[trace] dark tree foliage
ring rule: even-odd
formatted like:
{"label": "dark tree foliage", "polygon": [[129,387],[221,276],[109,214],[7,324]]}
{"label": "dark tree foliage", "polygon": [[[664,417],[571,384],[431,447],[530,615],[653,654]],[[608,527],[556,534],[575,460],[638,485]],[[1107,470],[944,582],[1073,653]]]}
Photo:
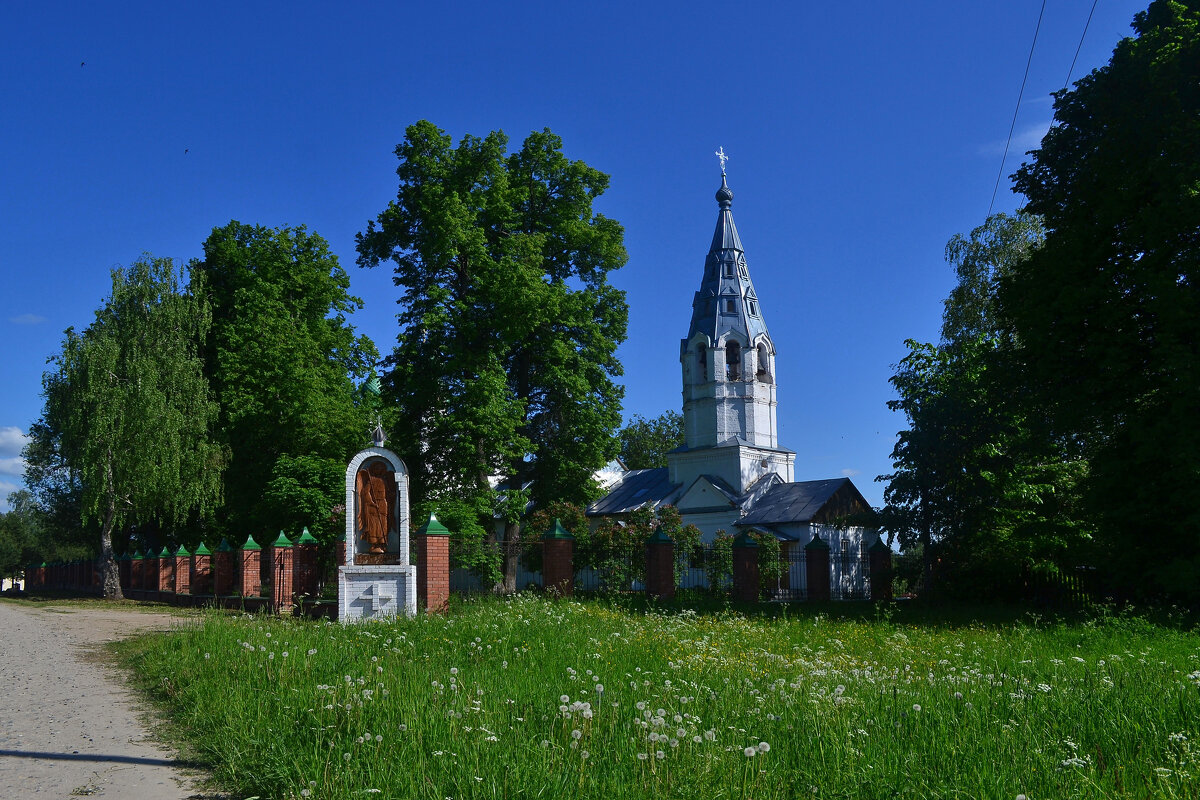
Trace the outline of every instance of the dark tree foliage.
{"label": "dark tree foliage", "polygon": [[619,431],[620,451],[619,456],[627,469],[647,469],[667,466],[667,453],[684,444],[684,422],[681,413],[669,410],[656,418],[647,419],[639,415],[634,415],[626,426]]}
{"label": "dark tree foliage", "polygon": [[341,475],[350,456],[369,443],[369,420],[354,382],[368,378],[378,355],[369,338],[358,336],[346,319],[362,302],[349,294],[349,279],[323,238],[301,227],[275,229],[232,222],[213,231],[204,244],[204,258],[191,264],[192,291],[206,298],[213,311],[212,332],[205,353],[205,368],[220,408],[219,436],[232,456],[225,477],[225,504],[221,514],[221,531],[241,540],[247,535],[272,534],[284,527],[291,536],[304,526],[326,544],[339,533],[329,522],[333,508],[345,501]]}
{"label": "dark tree foliage", "polygon": [[920,551],[924,560],[924,590],[968,594],[985,584],[994,592],[1018,579],[1025,569],[1069,565],[1087,536],[1074,520],[1076,485],[1085,468],[1081,460],[1070,458],[1053,439],[1022,387],[1023,366],[1015,357],[1012,332],[996,311],[996,284],[1036,251],[1043,233],[1036,217],[997,214],[967,237],[955,236],[947,245],[946,256],[959,281],[946,302],[941,345],[908,341],[909,354],[901,361],[891,381],[899,396],[888,407],[904,413],[910,428],[900,432],[892,456],[895,472],[878,479],[888,481],[880,521],[885,531],[898,536],[903,549]]}
{"label": "dark tree foliage", "polygon": [[1001,283],[1001,302],[1017,334],[1022,360],[1035,393],[1030,406],[1045,410],[1057,437],[1088,458],[1085,506],[1107,551],[1103,563],[1141,592],[1196,595],[1200,573],[1200,274],[1200,2],[1155,1],[1133,21],[1135,36],[1119,42],[1109,63],[1055,96],[1055,122],[1039,147],[1015,175],[1016,189],[1028,199],[1027,211],[1043,216],[1047,232],[1045,245]]}
{"label": "dark tree foliage", "polygon": [[[594,212],[591,204],[608,187],[608,176],[563,155],[561,139],[548,131],[531,134],[517,151],[507,154],[507,136],[497,131],[482,139],[466,135],[455,148],[447,134],[425,120],[410,126],[397,150],[399,195],[358,238],[359,264],[368,267],[394,261],[394,281],[401,289],[398,342],[388,361],[383,395],[392,406],[393,439],[410,468],[417,503],[450,501],[474,507],[489,524],[495,504],[488,476],[501,476],[509,487],[502,510],[507,537],[516,540],[528,498],[543,504],[556,499],[584,502],[596,492],[592,474],[616,454],[622,390],[613,380],[622,372],[614,350],[626,335],[627,307],[623,293],[608,284],[608,273],[626,263],[621,225]],[[514,559],[505,568],[506,582],[512,583]]]}

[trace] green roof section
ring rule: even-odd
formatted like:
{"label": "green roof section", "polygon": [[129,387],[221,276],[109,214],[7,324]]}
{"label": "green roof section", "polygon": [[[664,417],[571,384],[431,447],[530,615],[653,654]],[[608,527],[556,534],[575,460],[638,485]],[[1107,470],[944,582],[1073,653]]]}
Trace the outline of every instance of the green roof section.
{"label": "green roof section", "polygon": [[436,536],[448,536],[452,534],[436,517],[432,512],[426,523],[419,528],[416,532],[417,535]]}
{"label": "green roof section", "polygon": [[747,530],[738,535],[734,540],[732,546],[742,548],[756,548],[760,546],[752,535]]}
{"label": "green roof section", "polygon": [[294,545],[286,535],[283,530],[281,530],[278,537],[272,544],[272,546],[277,548],[284,547],[291,547]]}
{"label": "green roof section", "polygon": [[543,540],[567,539],[572,540],[575,538],[562,524],[560,519],[556,518],[554,524],[543,536]]}
{"label": "green roof section", "polygon": [[200,556],[201,555],[211,555],[211,552],[202,541],[194,551],[194,555]]}
{"label": "green roof section", "polygon": [[162,550],[157,557],[162,558],[166,558],[173,557],[169,550],[165,545]]}
{"label": "green roof section", "polygon": [[307,527],[304,527],[301,534],[295,542],[296,545],[315,545],[319,542],[312,536]]}
{"label": "green roof section", "polygon": [[261,546],[257,544],[250,534],[241,549],[244,550],[262,550]]}
{"label": "green roof section", "polygon": [[217,548],[217,552],[231,552],[233,549],[229,544],[226,538],[223,538],[219,544]]}
{"label": "green roof section", "polygon": [[135,550],[131,557],[132,560],[141,560],[145,557],[139,549]]}
{"label": "green roof section", "polygon": [[812,550],[821,550],[828,551],[831,549],[828,543],[820,538],[819,534],[814,533],[813,539],[803,548],[807,551]]}
{"label": "green roof section", "polygon": [[648,540],[648,543],[657,544],[673,544],[673,540],[671,538],[664,530],[661,526],[658,526]]}
{"label": "green roof section", "polygon": [[191,555],[183,545],[181,545],[178,550],[175,554],[175,556],[180,557],[189,557]]}

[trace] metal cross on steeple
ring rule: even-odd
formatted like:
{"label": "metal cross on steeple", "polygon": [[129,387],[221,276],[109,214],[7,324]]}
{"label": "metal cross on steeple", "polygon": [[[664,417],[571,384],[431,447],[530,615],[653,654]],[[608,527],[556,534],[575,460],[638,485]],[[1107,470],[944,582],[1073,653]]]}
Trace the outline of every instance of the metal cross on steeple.
{"label": "metal cross on steeple", "polygon": [[715,153],[720,162],[722,175],[723,179],[726,175],[725,163],[730,159],[724,152],[721,146]]}

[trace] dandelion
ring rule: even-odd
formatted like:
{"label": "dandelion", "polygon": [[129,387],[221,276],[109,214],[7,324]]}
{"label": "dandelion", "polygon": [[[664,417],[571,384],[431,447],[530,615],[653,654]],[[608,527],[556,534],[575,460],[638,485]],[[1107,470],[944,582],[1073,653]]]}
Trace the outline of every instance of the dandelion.
{"label": "dandelion", "polygon": [[343,757],[344,761],[349,762],[351,759],[351,754],[348,752],[344,752]]}
{"label": "dandelion", "polygon": [[923,709],[922,708],[920,704],[914,704],[913,707],[913,711],[915,712],[919,712]]}
{"label": "dandelion", "polygon": [[570,702],[570,700],[569,696],[564,694],[565,695],[561,695],[559,699],[561,704],[566,704]]}
{"label": "dandelion", "polygon": [[661,750],[657,750],[655,754],[655,757],[660,760],[665,759],[665,752]]}
{"label": "dandelion", "polygon": [[642,711],[646,709],[646,703],[643,701],[639,701],[635,704],[636,710]]}
{"label": "dandelion", "polygon": [[770,751],[770,746],[766,741],[762,741],[758,744],[757,749],[759,753],[766,753]]}
{"label": "dandelion", "polygon": [[449,671],[449,674],[453,676],[457,675],[459,671],[457,667],[451,667]]}
{"label": "dandelion", "polygon": [[586,750],[582,750],[580,754],[582,760],[586,760],[590,757],[590,753]]}
{"label": "dandelion", "polygon": [[576,740],[579,740],[582,736],[582,731],[578,729],[571,730],[571,737]]}
{"label": "dandelion", "polygon": [[544,750],[545,749],[549,748],[551,744],[548,740],[542,740],[541,742],[541,746]]}
{"label": "dandelion", "polygon": [[637,755],[638,760],[645,761],[648,757],[646,753],[644,752],[639,752]]}
{"label": "dandelion", "polygon": [[377,734],[374,738],[377,743],[381,742],[383,741],[383,737],[381,734]]}
{"label": "dandelion", "polygon": [[743,749],[743,753],[746,758],[751,758],[755,756],[758,752],[755,747],[747,747]]}
{"label": "dandelion", "polygon": [[316,654],[317,650],[315,648],[307,650],[307,654],[308,656],[312,656]]}

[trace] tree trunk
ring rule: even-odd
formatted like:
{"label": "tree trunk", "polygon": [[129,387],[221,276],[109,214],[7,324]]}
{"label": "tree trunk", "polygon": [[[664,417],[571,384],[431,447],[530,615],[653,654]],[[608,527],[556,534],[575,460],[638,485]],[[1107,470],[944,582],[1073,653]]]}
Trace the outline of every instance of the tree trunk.
{"label": "tree trunk", "polygon": [[100,566],[103,594],[106,599],[115,600],[124,600],[120,584],[119,568],[114,557],[112,542],[112,531],[116,514],[116,498],[113,490],[112,471],[112,455],[110,450],[109,460],[106,466],[106,475],[108,486],[108,503],[105,513],[101,533],[101,562]]}
{"label": "tree trunk", "polygon": [[105,514],[101,532],[101,559],[100,570],[104,598],[112,600],[120,600],[124,599],[120,584],[119,567],[114,557],[112,542],[112,535],[113,521],[115,514],[114,506],[115,502],[110,495],[109,508]]}
{"label": "tree trunk", "polygon": [[514,523],[510,522],[505,523],[503,548],[502,553],[503,563],[502,567],[503,573],[503,592],[507,594],[515,593],[519,556],[520,532],[520,521]]}

